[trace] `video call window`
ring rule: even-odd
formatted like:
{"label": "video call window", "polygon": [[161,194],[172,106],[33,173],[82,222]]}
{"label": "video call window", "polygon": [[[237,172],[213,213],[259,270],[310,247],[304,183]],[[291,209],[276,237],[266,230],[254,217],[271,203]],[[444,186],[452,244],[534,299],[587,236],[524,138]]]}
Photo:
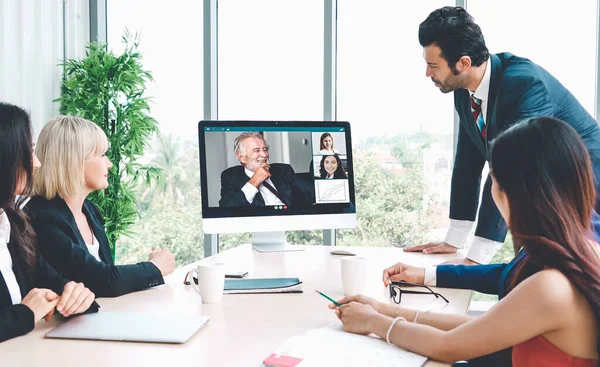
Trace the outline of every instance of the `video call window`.
{"label": "video call window", "polygon": [[331,207],[324,204],[351,204],[349,176],[351,169],[348,158],[346,133],[344,128],[310,127],[257,127],[250,129],[246,127],[220,125],[204,127],[206,164],[206,187],[209,208],[235,208],[242,212],[247,208],[272,207],[283,214],[290,209],[310,209]]}

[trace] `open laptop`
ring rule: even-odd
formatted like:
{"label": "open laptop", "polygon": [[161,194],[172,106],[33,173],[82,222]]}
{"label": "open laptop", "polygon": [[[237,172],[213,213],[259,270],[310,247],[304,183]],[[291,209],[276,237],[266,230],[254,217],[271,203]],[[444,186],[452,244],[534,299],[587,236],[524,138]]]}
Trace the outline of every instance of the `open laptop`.
{"label": "open laptop", "polygon": [[101,312],[74,317],[46,334],[47,338],[106,340],[165,343],[184,343],[200,330],[209,320],[209,316],[161,314],[113,312]]}

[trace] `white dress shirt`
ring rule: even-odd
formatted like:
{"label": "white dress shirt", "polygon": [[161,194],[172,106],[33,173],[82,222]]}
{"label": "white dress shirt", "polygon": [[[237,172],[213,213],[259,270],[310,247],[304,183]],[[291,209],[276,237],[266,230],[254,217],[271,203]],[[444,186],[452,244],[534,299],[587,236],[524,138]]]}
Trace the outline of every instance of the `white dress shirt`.
{"label": "white dress shirt", "polygon": [[12,259],[7,246],[10,240],[10,231],[11,229],[9,220],[4,210],[0,216],[0,271],[4,279],[10,295],[13,304],[21,303],[22,297],[12,266]]}
{"label": "white dress shirt", "polygon": [[492,61],[488,58],[486,65],[486,69],[483,76],[482,80],[476,90],[473,92],[469,90],[470,96],[474,95],[477,99],[481,100],[481,112],[483,116],[485,123],[487,118],[487,111],[489,95],[489,90],[491,78],[491,67],[490,62]]}
{"label": "white dress shirt", "polygon": [[92,234],[93,236],[91,245],[86,242],[86,245],[90,254],[99,261],[101,261],[99,254],[99,244],[97,239],[93,233]]}
{"label": "white dress shirt", "polygon": [[[259,191],[265,202],[265,206],[280,205],[286,205],[281,200],[262,184],[257,188],[248,182],[241,189],[249,203],[253,203],[254,199],[256,195]],[[246,174],[250,179],[254,174],[254,172],[244,168]],[[265,181],[276,189],[277,189],[269,177]]]}
{"label": "white dress shirt", "polygon": [[[476,236],[475,236],[467,254],[467,258],[481,264],[485,264],[489,263],[494,255],[501,247],[502,243]],[[474,223],[473,221],[451,219],[450,227],[443,241],[457,248],[463,247]],[[473,92],[469,91],[470,94],[481,100],[481,106],[484,122],[487,117],[488,97],[491,78],[491,60],[488,58],[483,78],[477,89]],[[433,281],[435,281],[435,276],[432,277]],[[426,270],[426,278],[428,273]]]}

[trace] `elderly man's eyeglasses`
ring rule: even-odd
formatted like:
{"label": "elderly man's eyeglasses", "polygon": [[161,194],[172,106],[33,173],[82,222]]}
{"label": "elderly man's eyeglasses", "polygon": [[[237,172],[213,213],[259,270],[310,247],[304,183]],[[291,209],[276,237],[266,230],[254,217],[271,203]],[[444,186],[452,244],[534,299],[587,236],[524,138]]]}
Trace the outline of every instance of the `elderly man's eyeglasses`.
{"label": "elderly man's eyeglasses", "polygon": [[[429,294],[433,295],[437,298],[442,298],[446,303],[450,303],[444,296],[439,293],[435,292],[427,286],[422,284],[418,284],[410,283],[402,281],[398,282],[392,281],[389,287],[390,293],[390,297],[396,304],[400,304],[401,300],[402,294]],[[429,291],[420,291],[404,289],[400,287],[419,287],[427,289]]]}

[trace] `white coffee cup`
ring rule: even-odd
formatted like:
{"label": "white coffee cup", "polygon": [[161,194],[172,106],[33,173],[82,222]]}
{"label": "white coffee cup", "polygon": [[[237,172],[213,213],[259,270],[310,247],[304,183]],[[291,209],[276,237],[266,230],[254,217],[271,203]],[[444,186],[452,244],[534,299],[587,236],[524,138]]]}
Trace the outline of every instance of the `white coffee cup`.
{"label": "white coffee cup", "polygon": [[341,259],[341,269],[343,292],[347,296],[363,293],[367,275],[367,260],[365,257],[355,256],[348,256]]}
{"label": "white coffee cup", "polygon": [[193,280],[191,283],[201,297],[203,303],[219,303],[222,299],[224,288],[225,272],[223,263],[212,263],[208,264],[202,263],[190,272],[191,280],[197,273],[198,285]]}

